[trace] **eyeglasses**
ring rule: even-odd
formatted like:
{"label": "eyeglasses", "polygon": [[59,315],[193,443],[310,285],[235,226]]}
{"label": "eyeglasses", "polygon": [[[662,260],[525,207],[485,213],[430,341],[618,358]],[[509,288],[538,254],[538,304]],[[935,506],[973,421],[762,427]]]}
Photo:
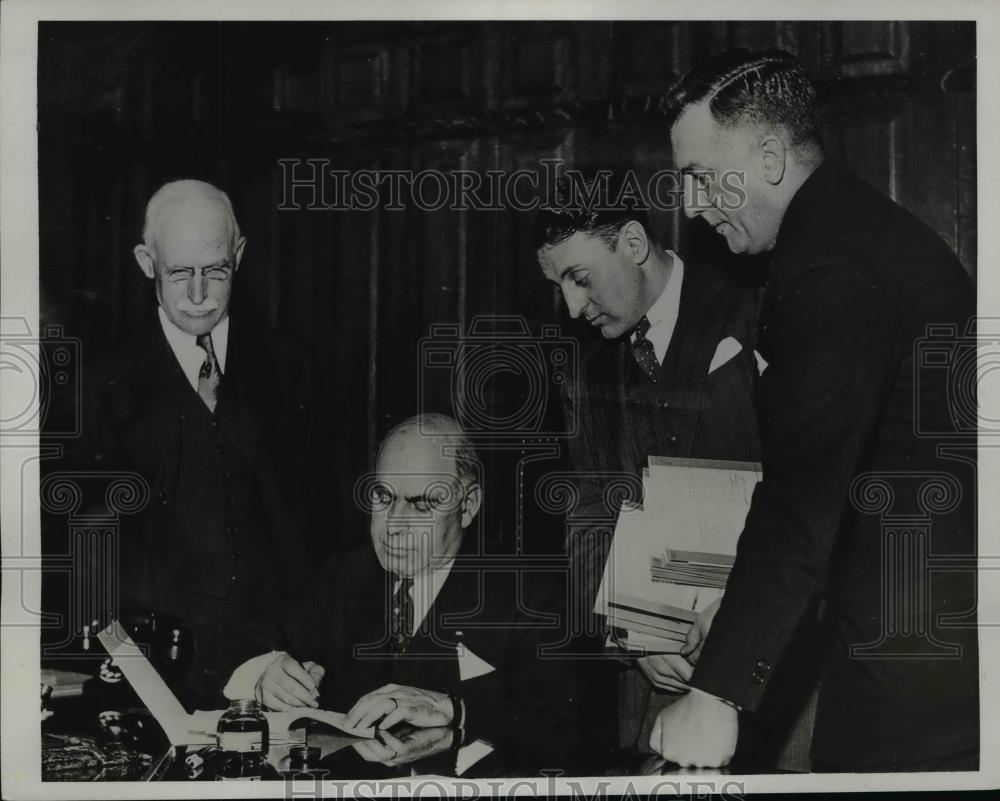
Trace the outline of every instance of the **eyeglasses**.
{"label": "eyeglasses", "polygon": [[[427,516],[433,513],[447,513],[459,508],[467,496],[469,488],[460,483],[441,480],[430,481],[419,495],[409,496],[402,499],[405,503],[405,509],[397,512],[400,516]],[[380,482],[372,486],[368,494],[368,501],[372,512],[384,512],[395,506],[399,497],[391,484]]]}
{"label": "eyeglasses", "polygon": [[230,280],[234,272],[233,264],[229,262],[220,265],[213,265],[199,268],[175,266],[165,269],[165,277],[168,282],[176,284],[185,282],[192,279],[198,271],[207,280],[222,282]]}

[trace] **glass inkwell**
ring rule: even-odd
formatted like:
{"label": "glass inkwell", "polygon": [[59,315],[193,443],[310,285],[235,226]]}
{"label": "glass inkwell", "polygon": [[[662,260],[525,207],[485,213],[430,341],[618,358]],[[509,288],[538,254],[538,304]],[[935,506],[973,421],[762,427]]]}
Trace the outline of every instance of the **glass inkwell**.
{"label": "glass inkwell", "polygon": [[250,700],[235,700],[219,720],[217,731],[220,750],[216,778],[221,780],[234,779],[260,779],[264,771],[268,749],[268,724],[259,702]]}

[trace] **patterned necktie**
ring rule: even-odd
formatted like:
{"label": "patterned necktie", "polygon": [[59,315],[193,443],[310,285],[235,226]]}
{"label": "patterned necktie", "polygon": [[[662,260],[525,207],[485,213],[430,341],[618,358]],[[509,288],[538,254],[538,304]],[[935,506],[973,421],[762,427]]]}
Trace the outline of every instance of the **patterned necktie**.
{"label": "patterned necktie", "polygon": [[392,610],[390,622],[391,650],[394,655],[399,655],[405,652],[412,635],[414,612],[411,591],[413,584],[412,578],[400,578],[399,586],[393,596],[392,601]]}
{"label": "patterned necktie", "polygon": [[215,411],[217,403],[217,397],[220,380],[220,372],[210,334],[203,334],[196,337],[196,345],[207,353],[199,372],[198,385],[198,394],[211,412]]}
{"label": "patterned necktie", "polygon": [[643,316],[634,330],[635,338],[631,346],[632,355],[639,366],[653,383],[657,382],[660,366],[655,354],[654,346],[650,340],[645,336],[651,326],[647,317]]}

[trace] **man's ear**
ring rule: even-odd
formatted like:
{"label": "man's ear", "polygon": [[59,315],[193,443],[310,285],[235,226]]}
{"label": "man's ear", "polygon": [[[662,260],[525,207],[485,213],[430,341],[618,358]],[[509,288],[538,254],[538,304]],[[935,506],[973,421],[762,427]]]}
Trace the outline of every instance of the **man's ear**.
{"label": "man's ear", "polygon": [[153,256],[149,247],[143,243],[135,247],[133,251],[134,256],[139,266],[146,277],[153,280],[155,274],[155,265]]}
{"label": "man's ear", "polygon": [[623,247],[635,262],[640,265],[647,260],[650,248],[648,238],[645,230],[639,222],[632,220],[625,224],[619,234],[619,247]]}
{"label": "man's ear", "polygon": [[468,527],[472,522],[479,510],[482,502],[482,487],[477,483],[473,483],[467,488],[462,510],[462,519],[461,524],[463,529]]}
{"label": "man's ear", "polygon": [[767,134],[758,142],[761,156],[762,174],[765,181],[773,186],[781,183],[786,168],[787,148],[781,138],[773,134]]}
{"label": "man's ear", "polygon": [[246,243],[246,237],[240,236],[237,241],[234,250],[234,272],[238,270]]}

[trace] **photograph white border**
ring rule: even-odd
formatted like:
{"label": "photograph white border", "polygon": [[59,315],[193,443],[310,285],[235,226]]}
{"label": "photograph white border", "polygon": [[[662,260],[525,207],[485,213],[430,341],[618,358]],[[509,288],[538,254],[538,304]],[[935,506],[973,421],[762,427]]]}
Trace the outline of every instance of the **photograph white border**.
{"label": "photograph white border", "polygon": [[[992,81],[1000,76],[1000,6],[986,2],[907,0],[842,0],[836,4],[783,0],[717,0],[711,4],[673,0],[605,2],[489,2],[480,0],[398,3],[370,0],[364,3],[305,0],[230,2],[223,0],[3,0],[0,11],[0,318],[27,318],[38,332],[37,23],[41,20],[385,20],[398,19],[559,20],[696,19],[976,20],[977,24],[977,100],[978,246],[977,269],[979,316],[998,318],[996,337],[1000,341],[1000,278],[990,265],[1000,263],[1000,184],[993,136],[1000,127],[1000,105]],[[38,720],[39,645],[37,628],[22,626],[26,609],[39,609],[40,600],[37,438],[0,436],[0,519],[3,553],[3,581],[0,625],[0,759],[3,798],[248,798],[282,794],[278,783],[258,783],[41,783]],[[704,774],[656,777],[507,780],[501,783],[436,778],[423,789],[397,782],[399,797],[439,795],[438,786],[468,797],[473,792],[526,796],[578,790],[590,795],[604,786],[608,793],[624,793],[630,786],[639,797],[673,791],[678,784],[689,792],[707,791],[711,782],[718,792],[741,782],[744,792],[835,792],[881,790],[987,789],[1000,787],[1000,644],[1000,498],[1000,447],[980,448],[979,547],[985,569],[980,574],[980,649],[982,769],[977,773],[929,774],[813,774],[736,776]],[[1000,420],[1000,386],[996,373],[981,376],[980,402],[983,420]],[[343,797],[353,790],[369,796],[376,787],[390,793],[387,782],[325,783],[322,797]],[[27,408],[32,397],[11,392],[7,381],[0,398],[0,419],[7,419],[3,410]]]}

